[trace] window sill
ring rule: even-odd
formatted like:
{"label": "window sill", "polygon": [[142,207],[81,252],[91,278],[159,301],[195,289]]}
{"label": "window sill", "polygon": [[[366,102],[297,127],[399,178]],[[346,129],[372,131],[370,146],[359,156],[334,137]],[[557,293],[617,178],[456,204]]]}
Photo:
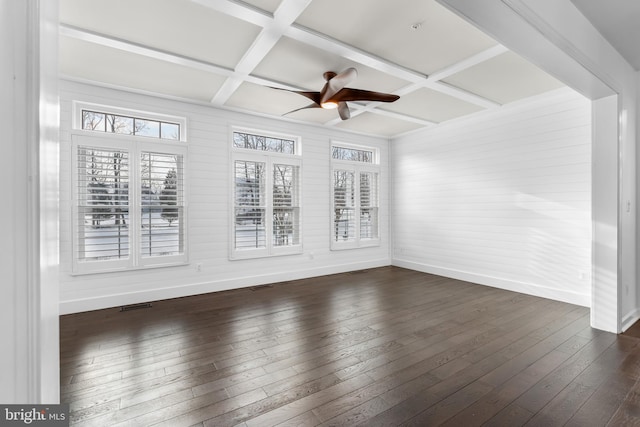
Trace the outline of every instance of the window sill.
{"label": "window sill", "polygon": [[99,268],[99,267],[88,269],[84,271],[77,271],[75,270],[70,273],[69,272],[70,276],[84,276],[102,274],[119,273],[123,272],[155,270],[163,268],[180,267],[188,266],[191,264],[186,261],[182,262],[176,262],[139,266],[133,267]]}

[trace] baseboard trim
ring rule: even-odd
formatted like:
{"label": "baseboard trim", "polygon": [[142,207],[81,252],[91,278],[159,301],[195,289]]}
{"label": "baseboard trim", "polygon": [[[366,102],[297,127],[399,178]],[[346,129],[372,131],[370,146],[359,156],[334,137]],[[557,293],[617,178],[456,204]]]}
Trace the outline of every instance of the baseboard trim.
{"label": "baseboard trim", "polygon": [[640,320],[640,308],[637,308],[625,316],[623,318],[621,324],[621,333],[625,331],[632,326],[639,320]]}
{"label": "baseboard trim", "polygon": [[341,273],[353,271],[387,266],[391,264],[390,259],[383,259],[371,260],[360,262],[319,267],[311,269],[289,271],[275,274],[247,276],[224,280],[193,283],[171,287],[144,290],[133,292],[105,295],[88,298],[64,300],[60,302],[60,311],[61,315],[123,306],[208,293],[236,289],[247,288],[255,286]]}
{"label": "baseboard trim", "polygon": [[533,284],[509,280],[452,269],[444,268],[416,262],[399,259],[392,259],[392,265],[417,271],[456,279],[507,290],[554,300],[586,307],[591,307],[591,296],[587,294],[580,294]]}

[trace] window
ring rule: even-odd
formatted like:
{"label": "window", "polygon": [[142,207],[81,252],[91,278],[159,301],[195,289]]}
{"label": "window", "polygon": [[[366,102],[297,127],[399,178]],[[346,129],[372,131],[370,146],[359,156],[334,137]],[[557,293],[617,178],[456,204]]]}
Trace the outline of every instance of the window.
{"label": "window", "polygon": [[125,138],[74,134],[72,138],[74,199],[73,208],[73,253],[75,273],[105,272],[117,270],[182,264],[187,261],[185,222],[186,215],[185,186],[185,171],[186,147],[181,143],[155,143],[129,136]]}
{"label": "window", "polygon": [[331,249],[344,249],[379,245],[379,167],[377,162],[376,150],[335,144],[332,148],[332,206]]}
{"label": "window", "polygon": [[230,257],[234,259],[249,258],[297,253],[302,252],[301,235],[300,181],[301,171],[301,162],[299,156],[299,144],[298,139],[269,136],[258,133],[233,131],[232,179],[233,187],[231,241]]}
{"label": "window", "polygon": [[74,101],[73,106],[74,113],[73,120],[73,128],[79,130],[111,134],[145,137],[145,139],[157,139],[165,141],[186,141],[186,120],[182,117],[170,116],[162,114],[139,111],[110,106]]}
{"label": "window", "polygon": [[180,140],[180,124],[140,118],[87,110],[83,109],[81,113],[82,115],[82,129],[86,130],[110,133],[141,136],[163,139],[174,140]]}

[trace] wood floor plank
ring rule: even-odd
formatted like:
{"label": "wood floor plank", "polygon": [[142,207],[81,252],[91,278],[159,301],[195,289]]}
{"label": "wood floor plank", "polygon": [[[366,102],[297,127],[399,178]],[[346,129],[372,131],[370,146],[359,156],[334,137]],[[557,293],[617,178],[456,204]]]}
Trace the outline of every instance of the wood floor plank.
{"label": "wood floor plank", "polygon": [[585,427],[640,425],[640,339],[632,334],[618,336],[589,328],[589,309],[564,303],[394,267],[386,267],[364,271],[331,275],[270,285],[154,302],[151,308],[122,312],[115,308],[60,317],[61,399],[70,405],[71,426],[243,426],[423,426],[427,425],[474,426],[568,425]]}

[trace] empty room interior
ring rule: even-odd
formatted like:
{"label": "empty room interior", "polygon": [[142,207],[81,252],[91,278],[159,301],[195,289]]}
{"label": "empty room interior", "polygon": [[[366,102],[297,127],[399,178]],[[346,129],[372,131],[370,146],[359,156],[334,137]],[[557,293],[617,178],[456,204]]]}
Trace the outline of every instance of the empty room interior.
{"label": "empty room interior", "polygon": [[68,404],[68,420],[75,426],[194,426],[561,425],[594,426],[639,425],[640,305],[637,276],[637,181],[640,63],[640,6],[627,1],[569,0],[138,0],[108,2],[92,0],[2,0],[3,114],[8,150],[2,161],[13,203],[4,215],[3,271],[9,275],[2,307],[4,350],[0,404]]}

